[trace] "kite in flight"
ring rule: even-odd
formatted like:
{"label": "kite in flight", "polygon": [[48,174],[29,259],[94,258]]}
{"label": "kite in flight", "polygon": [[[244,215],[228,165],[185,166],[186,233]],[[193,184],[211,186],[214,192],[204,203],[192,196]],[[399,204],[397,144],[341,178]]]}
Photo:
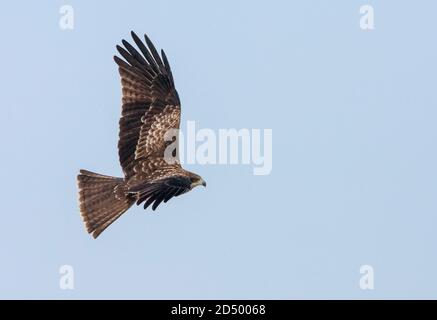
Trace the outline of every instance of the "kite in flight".
{"label": "kite in flight", "polygon": [[135,203],[138,205],[144,202],[145,209],[152,204],[153,211],[162,203],[187,192],[200,185],[206,186],[206,182],[197,174],[184,170],[178,161],[169,162],[165,155],[166,148],[174,141],[166,141],[165,136],[169,130],[179,129],[181,107],[168,60],[163,50],[161,50],[161,57],[148,37],[144,35],[146,46],[135,33],[131,32],[132,37],[141,53],[126,41],[122,40],[123,47],[117,46],[118,51],[124,60],[114,55],[114,59],[118,66],[122,85],[122,113],[119,123],[119,135],[118,150],[120,163],[124,173],[124,178],[119,178],[102,175],[81,169],[78,178],[80,210],[87,230],[95,239],[112,223]]}

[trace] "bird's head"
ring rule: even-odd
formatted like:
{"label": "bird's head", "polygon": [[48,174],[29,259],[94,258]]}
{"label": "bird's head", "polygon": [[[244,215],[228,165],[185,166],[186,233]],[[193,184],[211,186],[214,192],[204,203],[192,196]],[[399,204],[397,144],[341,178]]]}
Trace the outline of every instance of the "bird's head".
{"label": "bird's head", "polygon": [[206,183],[203,179],[203,178],[196,174],[191,172],[189,172],[189,175],[191,183],[190,188],[193,189],[194,187],[202,185],[202,186],[206,187]]}

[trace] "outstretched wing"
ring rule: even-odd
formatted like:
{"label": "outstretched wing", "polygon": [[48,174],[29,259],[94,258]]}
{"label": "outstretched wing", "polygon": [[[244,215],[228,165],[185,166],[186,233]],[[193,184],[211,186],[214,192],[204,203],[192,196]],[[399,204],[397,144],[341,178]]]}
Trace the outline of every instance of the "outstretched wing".
{"label": "outstretched wing", "polygon": [[137,200],[137,206],[143,202],[144,202],[144,209],[148,208],[153,202],[152,209],[153,211],[158,207],[161,202],[165,203],[172,198],[180,195],[190,190],[191,183],[189,177],[182,175],[173,175],[173,176],[162,178],[152,182],[148,182],[140,184],[134,187],[129,189],[129,193],[134,194]]}
{"label": "outstretched wing", "polygon": [[180,101],[174,83],[169,63],[163,50],[160,56],[147,36],[144,36],[147,47],[134,32],[130,33],[140,52],[126,41],[122,40],[123,47],[117,45],[117,49],[124,60],[114,55],[114,60],[118,64],[122,87],[122,113],[119,124],[120,128],[118,146],[120,163],[127,178],[133,175],[133,168],[136,163],[144,161],[151,155],[163,157],[165,149],[169,143],[164,141],[164,134],[171,129],[179,129],[180,119]]}

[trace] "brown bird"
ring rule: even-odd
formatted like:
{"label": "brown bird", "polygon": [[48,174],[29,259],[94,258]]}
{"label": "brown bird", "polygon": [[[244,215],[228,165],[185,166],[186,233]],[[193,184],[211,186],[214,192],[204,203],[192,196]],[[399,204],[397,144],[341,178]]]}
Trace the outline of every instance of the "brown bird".
{"label": "brown bird", "polygon": [[[184,170],[175,156],[176,161],[168,161],[165,152],[168,146],[175,140],[169,141],[163,137],[170,130],[179,129],[181,108],[178,94],[175,88],[172,73],[166,55],[161,49],[161,57],[148,37],[144,35],[146,46],[135,33],[131,32],[132,37],[141,53],[126,41],[122,40],[123,47],[117,46],[118,52],[126,61],[114,55],[114,59],[118,66],[122,85],[122,112],[119,124],[119,135],[118,150],[120,163],[124,173],[124,178],[118,178],[81,170],[78,176],[80,211],[87,230],[95,239],[112,223],[135,203],[140,204],[144,202],[145,209],[152,204],[153,211],[163,202],[187,192],[200,185],[206,186],[205,181],[197,174]],[[171,155],[176,156],[175,149]]]}

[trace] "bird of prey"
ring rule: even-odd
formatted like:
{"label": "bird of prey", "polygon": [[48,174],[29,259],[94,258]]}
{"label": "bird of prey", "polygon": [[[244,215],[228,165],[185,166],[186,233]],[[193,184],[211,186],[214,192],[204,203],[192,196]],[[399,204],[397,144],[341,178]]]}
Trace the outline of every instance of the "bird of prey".
{"label": "bird of prey", "polygon": [[206,186],[206,182],[197,174],[184,170],[178,161],[169,162],[165,155],[165,149],[175,140],[169,141],[165,137],[166,131],[179,129],[181,108],[179,97],[174,85],[173,77],[168,60],[163,50],[159,54],[148,37],[144,35],[145,44],[132,30],[131,35],[138,49],[126,41],[122,40],[123,47],[117,45],[117,49],[122,58],[114,56],[121,77],[122,91],[122,112],[119,124],[119,134],[118,151],[120,163],[124,174],[124,178],[118,178],[99,174],[84,170],[80,170],[78,177],[80,211],[87,230],[95,239],[111,224],[135,203],[138,205],[144,202],[145,209],[152,204],[153,211],[162,203],[187,192],[200,185]]}

